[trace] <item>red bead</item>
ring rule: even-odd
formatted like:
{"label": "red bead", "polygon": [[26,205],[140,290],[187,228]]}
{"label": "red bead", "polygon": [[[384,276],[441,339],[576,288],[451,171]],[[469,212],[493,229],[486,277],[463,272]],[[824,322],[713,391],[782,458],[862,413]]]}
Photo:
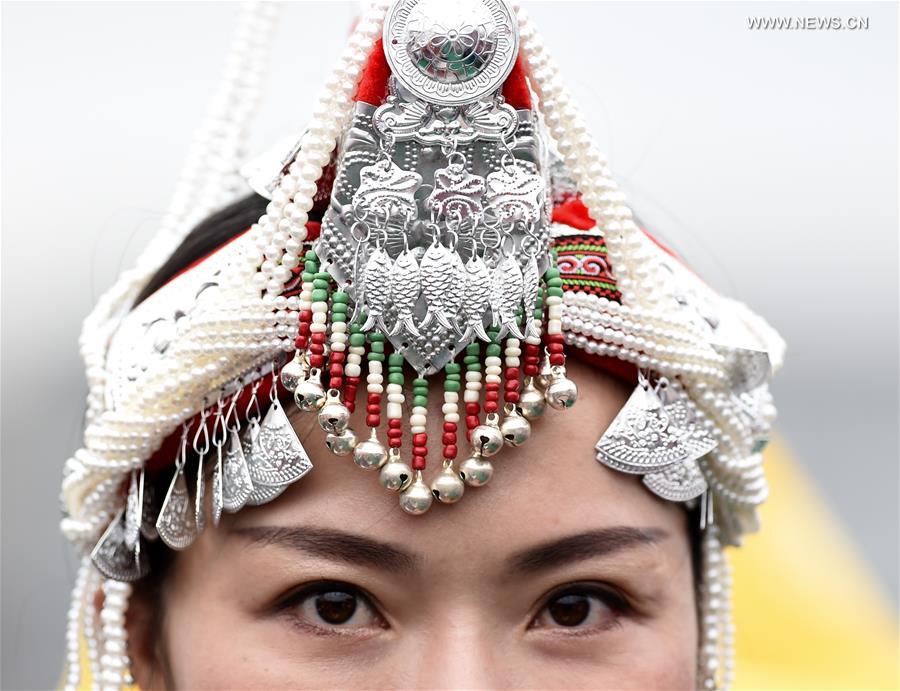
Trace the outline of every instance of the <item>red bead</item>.
{"label": "red bead", "polygon": [[333,376],[342,376],[343,372],[343,366],[339,363],[335,363],[332,358],[332,361],[329,367],[329,374]]}
{"label": "red bead", "polygon": [[413,454],[419,456],[423,456],[423,457],[427,455],[427,448],[423,445],[413,445]]}
{"label": "red bead", "polygon": [[412,441],[414,445],[424,445],[427,441],[427,433],[417,433],[412,436]]}
{"label": "red bead", "polygon": [[312,309],[304,309],[299,312],[298,316],[299,322],[311,322],[313,317]]}
{"label": "red bead", "polygon": [[392,418],[389,422],[389,427],[392,429],[400,429],[402,425],[402,421],[398,418]]}
{"label": "red bead", "polygon": [[465,405],[465,411],[467,415],[476,415],[480,412],[480,407],[479,403],[475,402],[467,402]]}
{"label": "red bead", "polygon": [[311,336],[312,341],[315,343],[324,344],[325,340],[326,340],[326,336],[325,332],[314,332]]}
{"label": "red bead", "polygon": [[536,377],[539,373],[539,367],[536,365],[527,364],[524,368],[524,372],[526,376],[531,377]]}
{"label": "red bead", "polygon": [[554,354],[550,354],[549,361],[552,366],[563,366],[565,363],[565,355],[561,353]]}
{"label": "red bead", "polygon": [[380,404],[381,394],[377,393],[367,393],[367,402],[370,404]]}
{"label": "red bead", "polygon": [[401,439],[399,438],[393,438],[389,439],[388,444],[390,448],[400,448],[401,446]]}
{"label": "red bead", "polygon": [[426,470],[426,460],[425,456],[420,456],[418,455],[413,457],[411,466],[413,470]]}
{"label": "red bead", "polygon": [[324,364],[324,357],[320,354],[314,354],[310,356],[309,360],[311,368],[321,369]]}
{"label": "red bead", "polygon": [[366,416],[366,426],[372,428],[380,426],[380,415],[376,414],[370,414]]}
{"label": "red bead", "polygon": [[499,400],[499,391],[487,391],[485,395],[485,410],[487,410],[487,403],[491,402],[495,402]]}
{"label": "red bead", "polygon": [[511,391],[518,391],[520,387],[520,383],[519,379],[507,379],[505,383],[505,390],[507,393]]}
{"label": "red bead", "polygon": [[548,346],[548,350],[550,354],[560,353],[563,352],[564,347],[562,343],[549,343]]}
{"label": "red bead", "polygon": [[451,444],[456,444],[457,436],[455,432],[450,433],[444,433],[442,436],[442,444],[446,445]]}
{"label": "red bead", "polygon": [[509,403],[516,404],[520,401],[520,396],[518,392],[509,392],[505,397],[505,400]]}
{"label": "red bead", "polygon": [[343,363],[345,360],[345,352],[332,351],[330,355],[331,361],[335,363]]}
{"label": "red bead", "polygon": [[458,453],[457,446],[453,444],[451,444],[444,447],[443,454],[444,459],[455,459]]}
{"label": "red bead", "polygon": [[309,347],[310,352],[317,355],[322,355],[324,352],[324,345],[320,343],[313,341]]}
{"label": "red bead", "polygon": [[466,416],[466,425],[468,430],[472,430],[480,424],[479,417],[476,415]]}
{"label": "red bead", "polygon": [[298,327],[298,333],[302,335],[308,336],[310,333],[310,324],[305,322],[301,322]]}
{"label": "red bead", "polygon": [[451,432],[455,433],[457,430],[457,423],[453,422],[443,422],[443,428],[445,432]]}
{"label": "red bead", "polygon": [[394,428],[389,428],[387,434],[389,438],[402,438],[402,430]]}
{"label": "red bead", "polygon": [[329,378],[329,389],[341,389],[343,381],[341,376],[333,376]]}
{"label": "red bead", "polygon": [[294,341],[295,349],[303,351],[307,349],[308,343],[308,339],[304,336],[297,336]]}
{"label": "red bead", "polygon": [[371,403],[366,406],[367,413],[372,414],[380,414],[380,405]]}
{"label": "red bead", "polygon": [[547,335],[546,340],[547,344],[560,343],[564,342],[564,334],[554,334],[552,335]]}
{"label": "red bead", "polygon": [[487,413],[496,413],[499,408],[498,403],[494,401],[486,401],[484,408]]}
{"label": "red bead", "polygon": [[506,369],[505,376],[508,380],[511,379],[518,379],[520,375],[520,370],[516,367],[510,367]]}

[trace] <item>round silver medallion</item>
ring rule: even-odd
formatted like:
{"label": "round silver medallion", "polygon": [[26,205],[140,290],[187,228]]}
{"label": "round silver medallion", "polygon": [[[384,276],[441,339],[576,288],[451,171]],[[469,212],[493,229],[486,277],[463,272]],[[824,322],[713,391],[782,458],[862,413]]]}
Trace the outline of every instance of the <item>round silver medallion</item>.
{"label": "round silver medallion", "polygon": [[384,25],[383,38],[386,57],[394,75],[403,86],[416,96],[430,103],[446,105],[460,105],[474,101],[498,89],[512,70],[518,52],[518,34],[515,15],[507,0],[397,0],[390,9]]}

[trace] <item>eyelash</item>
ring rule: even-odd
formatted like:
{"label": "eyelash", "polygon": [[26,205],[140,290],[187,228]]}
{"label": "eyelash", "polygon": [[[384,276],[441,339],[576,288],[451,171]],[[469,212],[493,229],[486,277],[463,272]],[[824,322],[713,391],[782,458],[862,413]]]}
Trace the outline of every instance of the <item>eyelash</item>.
{"label": "eyelash", "polygon": [[[374,628],[389,628],[378,608],[373,602],[373,598],[358,587],[346,582],[338,581],[317,581],[296,588],[278,600],[273,608],[273,613],[288,616],[292,623],[305,631],[318,635],[329,636],[360,636]],[[302,612],[303,605],[312,598],[331,592],[344,592],[356,598],[356,606],[363,606],[375,621],[375,625],[371,627],[355,627],[312,623]]]}
{"label": "eyelash", "polygon": [[[537,630],[550,629],[554,635],[577,636],[583,636],[614,629],[622,625],[622,618],[628,616],[633,613],[633,609],[625,597],[614,589],[594,583],[572,583],[554,589],[544,597],[528,628]],[[577,595],[593,600],[598,600],[611,611],[611,620],[602,625],[591,628],[581,628],[580,625],[569,627],[563,625],[543,626],[538,623],[541,616],[547,610],[551,603],[569,595]]]}

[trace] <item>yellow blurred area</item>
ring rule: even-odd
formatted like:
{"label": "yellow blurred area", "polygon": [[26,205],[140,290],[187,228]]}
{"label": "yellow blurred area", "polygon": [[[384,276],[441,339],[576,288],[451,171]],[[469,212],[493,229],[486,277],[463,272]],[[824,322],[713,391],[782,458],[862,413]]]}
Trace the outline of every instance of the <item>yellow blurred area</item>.
{"label": "yellow blurred area", "polygon": [[774,442],[766,452],[765,467],[772,494],[761,510],[762,529],[758,534],[747,536],[741,548],[728,551],[734,574],[734,610],[737,644],[735,689],[900,689],[900,644],[898,640],[896,612],[839,523],[782,443]]}

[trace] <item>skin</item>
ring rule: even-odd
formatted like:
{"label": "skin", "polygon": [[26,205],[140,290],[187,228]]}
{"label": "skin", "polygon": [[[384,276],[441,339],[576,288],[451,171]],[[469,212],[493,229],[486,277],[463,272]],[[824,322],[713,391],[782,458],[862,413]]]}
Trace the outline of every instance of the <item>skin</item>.
{"label": "skin", "polygon": [[[128,614],[134,675],[141,688],[445,688],[694,689],[697,630],[690,545],[685,511],[652,496],[635,477],[609,470],[595,461],[592,447],[627,398],[628,388],[603,373],[572,362],[568,373],[579,383],[579,403],[565,414],[548,409],[525,447],[495,457],[495,476],[487,488],[468,488],[459,506],[434,506],[425,516],[408,516],[399,508],[396,496],[379,488],[376,477],[325,450],[320,430],[310,430],[312,415],[297,415],[294,423],[316,467],[273,503],[227,516],[176,557],[164,588],[161,624],[148,597],[135,596]],[[318,614],[326,596],[355,604],[354,615],[343,625],[331,625]],[[325,592],[360,589],[372,603],[349,595],[302,594],[302,586],[337,580],[345,585],[325,585]],[[440,440],[438,392],[432,392],[429,438]],[[555,612],[568,624],[587,613],[580,625],[559,625]],[[356,417],[353,428],[364,430],[364,422]],[[439,465],[433,449],[430,464]]]}

